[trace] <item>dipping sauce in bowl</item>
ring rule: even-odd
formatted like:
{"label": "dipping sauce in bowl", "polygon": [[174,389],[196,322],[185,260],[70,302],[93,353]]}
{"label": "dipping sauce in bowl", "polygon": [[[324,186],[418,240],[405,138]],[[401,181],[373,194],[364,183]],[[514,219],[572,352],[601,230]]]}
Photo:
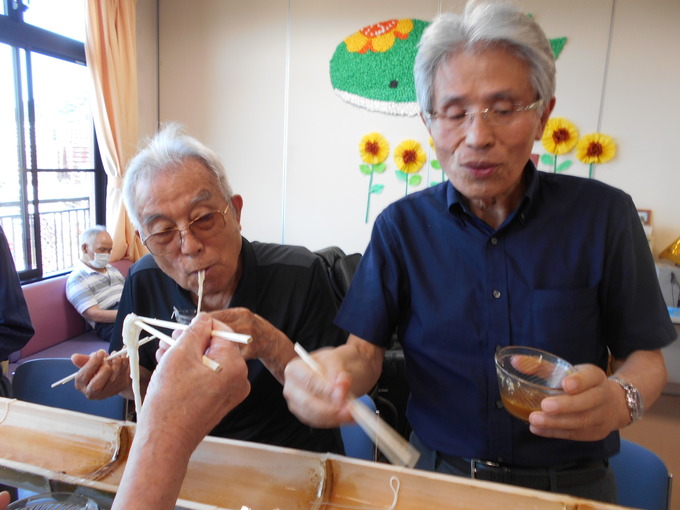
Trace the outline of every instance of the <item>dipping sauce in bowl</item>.
{"label": "dipping sauce in bowl", "polygon": [[546,351],[530,347],[514,346],[508,346],[497,350],[495,357],[495,364],[501,399],[506,410],[515,417],[527,422],[531,412],[540,410],[541,401],[546,397],[564,394],[561,385],[563,379],[574,371],[574,367],[568,362],[557,356]]}

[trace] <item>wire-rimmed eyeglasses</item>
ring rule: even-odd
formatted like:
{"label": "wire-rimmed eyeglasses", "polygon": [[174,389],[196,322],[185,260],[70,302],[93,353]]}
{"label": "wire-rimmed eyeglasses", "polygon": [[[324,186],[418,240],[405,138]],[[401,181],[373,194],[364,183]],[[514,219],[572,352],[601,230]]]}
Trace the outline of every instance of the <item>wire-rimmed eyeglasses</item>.
{"label": "wire-rimmed eyeglasses", "polygon": [[225,216],[231,204],[229,203],[223,211],[215,211],[204,214],[192,220],[183,228],[175,227],[155,232],[142,239],[142,242],[153,255],[164,255],[172,252],[178,249],[183,238],[182,233],[187,231],[191,231],[192,235],[202,242],[208,239],[226,225]]}
{"label": "wire-rimmed eyeglasses", "polygon": [[472,121],[475,116],[479,115],[490,125],[504,126],[513,124],[519,119],[522,112],[532,111],[538,109],[542,104],[544,100],[540,99],[527,105],[506,100],[495,101],[491,106],[481,109],[473,110],[469,110],[460,105],[450,105],[440,112],[430,112],[429,118],[437,121],[442,129],[449,130],[454,130],[463,126],[468,120]]}

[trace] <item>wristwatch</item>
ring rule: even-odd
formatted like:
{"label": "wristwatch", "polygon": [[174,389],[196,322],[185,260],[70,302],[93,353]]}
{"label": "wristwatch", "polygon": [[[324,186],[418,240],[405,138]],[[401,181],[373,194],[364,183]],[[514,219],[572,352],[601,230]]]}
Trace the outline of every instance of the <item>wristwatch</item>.
{"label": "wristwatch", "polygon": [[624,389],[626,398],[626,403],[631,421],[631,424],[639,420],[642,416],[644,412],[644,404],[637,388],[633,385],[615,376],[610,376],[609,379],[617,383]]}

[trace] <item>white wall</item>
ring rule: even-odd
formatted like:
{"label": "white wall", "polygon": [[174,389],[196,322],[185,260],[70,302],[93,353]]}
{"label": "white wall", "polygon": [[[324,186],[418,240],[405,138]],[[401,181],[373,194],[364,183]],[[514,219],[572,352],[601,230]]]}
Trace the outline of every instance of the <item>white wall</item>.
{"label": "white wall", "polygon": [[[368,178],[359,172],[358,142],[365,133],[377,130],[387,138],[393,150],[403,139],[414,138],[428,149],[428,135],[418,118],[390,116],[367,111],[343,102],[331,89],[328,63],[338,43],[364,26],[393,18],[432,19],[440,9],[460,11],[464,0],[194,0],[158,0],[159,33],[158,116],[162,122],[173,120],[185,123],[191,133],[218,151],[226,163],[234,189],[245,197],[243,231],[248,239],[306,245],[314,250],[334,243],[348,252],[363,251],[369,238],[372,221],[385,205],[405,194],[395,177],[392,153],[388,159],[388,171],[375,179],[386,185],[384,194],[372,196],[369,224],[364,223]],[[541,24],[549,37],[569,37],[558,63],[557,115],[571,119],[583,134],[599,130],[615,138],[619,146],[616,159],[597,168],[595,177],[630,192],[639,208],[653,210],[654,252],[660,251],[680,234],[680,172],[676,170],[675,149],[679,136],[680,97],[678,93],[680,36],[680,3],[676,0],[569,0],[519,0],[519,4]],[[156,31],[152,0],[139,0],[139,32]],[[142,37],[140,53],[150,55],[156,51],[153,37]],[[571,153],[573,175],[587,175],[587,169]],[[149,77],[140,76],[140,87],[150,91]]]}

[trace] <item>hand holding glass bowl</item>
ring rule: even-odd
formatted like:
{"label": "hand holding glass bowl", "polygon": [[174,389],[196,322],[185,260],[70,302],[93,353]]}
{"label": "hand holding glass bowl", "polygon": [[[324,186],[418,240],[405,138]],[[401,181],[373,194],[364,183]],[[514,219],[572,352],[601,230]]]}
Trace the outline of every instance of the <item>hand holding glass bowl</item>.
{"label": "hand holding glass bowl", "polygon": [[536,348],[519,346],[508,346],[497,350],[495,357],[495,363],[501,398],[505,408],[510,414],[526,422],[532,412],[541,410],[541,402],[545,397],[563,395],[562,380],[568,375],[575,371],[574,367],[566,361],[553,354]]}

